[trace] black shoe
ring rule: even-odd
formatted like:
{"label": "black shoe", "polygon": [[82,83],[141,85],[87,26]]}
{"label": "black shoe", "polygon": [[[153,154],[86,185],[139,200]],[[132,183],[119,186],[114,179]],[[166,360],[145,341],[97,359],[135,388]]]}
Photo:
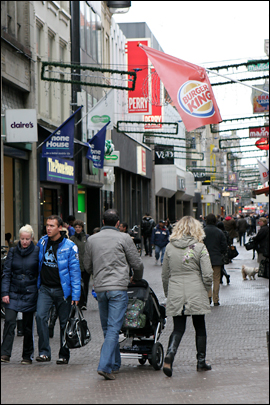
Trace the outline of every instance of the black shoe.
{"label": "black shoe", "polygon": [[31,365],[32,364],[32,360],[30,359],[22,359],[21,364],[26,365]]}
{"label": "black shoe", "polygon": [[209,302],[211,306],[212,300],[212,299],[213,298],[209,297]]}
{"label": "black shoe", "polygon": [[47,362],[51,361],[51,358],[49,356],[43,355],[38,356],[36,357],[36,361],[41,362]]}
{"label": "black shoe", "polygon": [[221,304],[218,302],[213,304],[215,305],[213,306],[219,306]]}
{"label": "black shoe", "polygon": [[227,285],[230,284],[230,275],[227,275],[226,279],[227,277]]}
{"label": "black shoe", "polygon": [[56,362],[56,364],[60,365],[64,364],[68,364],[68,360],[64,358],[59,358]]}
{"label": "black shoe", "polygon": [[211,365],[206,363],[205,361],[206,351],[206,343],[207,339],[206,336],[197,336],[196,334],[196,340],[195,338],[196,343],[197,355],[197,370],[198,372],[211,370]]}
{"label": "black shoe", "polygon": [[10,356],[4,355],[2,355],[1,358],[1,362],[8,363],[10,362]]}

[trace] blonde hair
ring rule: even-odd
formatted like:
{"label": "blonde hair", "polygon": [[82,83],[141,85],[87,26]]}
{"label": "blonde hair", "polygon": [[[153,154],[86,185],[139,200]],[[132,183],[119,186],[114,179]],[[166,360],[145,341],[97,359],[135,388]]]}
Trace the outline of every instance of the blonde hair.
{"label": "blonde hair", "polygon": [[19,237],[21,234],[21,233],[25,232],[26,233],[31,234],[31,237],[34,238],[34,232],[32,226],[28,224],[26,224],[26,225],[20,228],[19,233]]}
{"label": "blonde hair", "polygon": [[172,234],[170,238],[170,240],[175,239],[180,239],[184,236],[191,236],[198,240],[198,242],[204,243],[203,242],[204,237],[205,239],[205,233],[203,229],[203,225],[197,220],[190,216],[184,216],[183,218],[176,223],[173,229]]}

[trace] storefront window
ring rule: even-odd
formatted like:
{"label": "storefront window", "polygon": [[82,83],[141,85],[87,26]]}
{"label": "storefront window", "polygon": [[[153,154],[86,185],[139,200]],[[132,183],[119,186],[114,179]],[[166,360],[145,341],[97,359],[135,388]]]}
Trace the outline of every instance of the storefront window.
{"label": "storefront window", "polygon": [[18,239],[19,235],[19,229],[24,225],[23,222],[23,176],[22,163],[19,159],[14,159],[14,215],[15,220],[14,227],[14,239]]}

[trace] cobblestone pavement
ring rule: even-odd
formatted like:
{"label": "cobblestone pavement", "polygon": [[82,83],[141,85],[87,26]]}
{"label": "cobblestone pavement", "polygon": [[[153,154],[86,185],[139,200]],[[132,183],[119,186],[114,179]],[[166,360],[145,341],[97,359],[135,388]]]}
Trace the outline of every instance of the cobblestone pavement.
{"label": "cobblestone pavement", "polygon": [[[84,313],[91,331],[92,339],[87,346],[71,351],[71,358],[68,365],[56,365],[59,347],[59,323],[55,329],[55,336],[51,339],[52,361],[44,364],[35,362],[29,366],[21,365],[22,338],[16,335],[10,364],[1,364],[1,404],[47,404],[51,403],[66,404],[103,404],[107,403],[156,404],[199,404],[264,404],[269,403],[269,369],[266,333],[269,328],[269,280],[258,278],[254,281],[243,281],[241,275],[241,267],[244,263],[251,266],[257,265],[256,260],[252,260],[252,251],[248,252],[236,243],[240,255],[225,267],[231,278],[231,284],[227,285],[224,277],[224,284],[220,286],[220,307],[211,307],[211,314],[206,315],[208,342],[206,359],[212,366],[212,371],[200,373],[196,372],[195,336],[191,318],[188,319],[186,331],[176,355],[172,378],[166,377],[161,370],[156,372],[150,364],[140,365],[136,359],[122,359],[122,367],[115,381],[106,381],[96,373],[103,336],[100,324],[97,303],[90,294],[87,309]],[[161,265],[155,265],[155,259],[143,256],[145,268],[144,276],[162,303],[164,298],[161,280]],[[165,353],[169,336],[172,330],[172,319],[169,318],[160,338]],[[35,328],[35,358],[38,354],[37,347],[38,337]],[[3,319],[0,324],[3,330]]]}

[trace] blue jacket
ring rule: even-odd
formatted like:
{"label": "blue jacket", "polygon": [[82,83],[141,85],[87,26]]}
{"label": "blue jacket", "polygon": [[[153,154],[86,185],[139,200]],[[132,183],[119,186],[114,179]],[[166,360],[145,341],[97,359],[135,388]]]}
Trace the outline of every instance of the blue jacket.
{"label": "blue jacket", "polygon": [[[65,299],[67,299],[72,293],[72,301],[79,301],[81,292],[81,272],[79,262],[78,248],[73,242],[66,238],[64,238],[62,242],[59,243],[59,246],[56,254],[60,279]],[[48,235],[44,235],[39,241],[37,245],[39,248],[39,269],[37,285],[39,290],[41,283],[41,277],[40,275],[43,263],[47,245],[48,241]]]}
{"label": "blue jacket", "polygon": [[162,229],[163,228],[160,228],[159,224],[152,230],[151,244],[157,245],[158,247],[162,248],[168,244],[169,242],[169,237],[170,235],[168,230],[166,227]]}
{"label": "blue jacket", "polygon": [[20,312],[36,312],[36,307],[38,292],[37,285],[39,248],[32,243],[25,249],[21,248],[20,241],[16,247],[11,247],[6,258],[3,271],[2,286],[1,296],[9,296],[9,304],[5,304],[5,307]]}

